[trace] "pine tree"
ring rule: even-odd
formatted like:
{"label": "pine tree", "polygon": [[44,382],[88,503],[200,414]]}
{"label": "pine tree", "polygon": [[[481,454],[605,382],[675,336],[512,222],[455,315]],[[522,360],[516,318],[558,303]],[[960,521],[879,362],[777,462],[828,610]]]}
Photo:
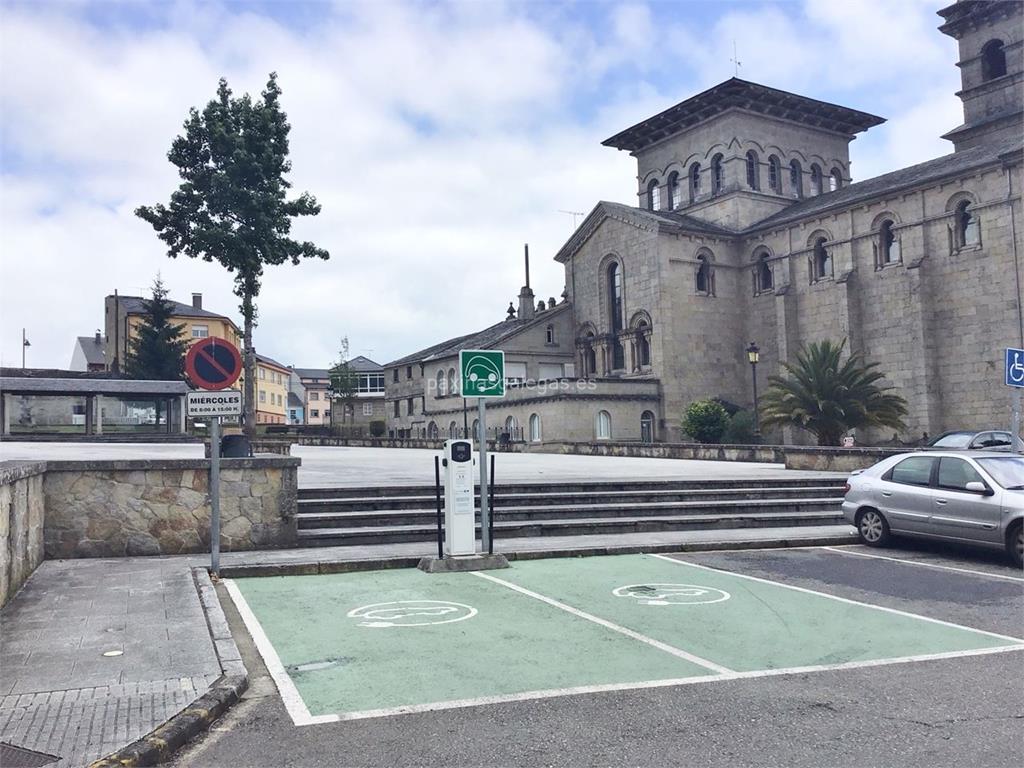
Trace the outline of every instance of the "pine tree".
{"label": "pine tree", "polygon": [[170,322],[173,312],[172,304],[167,300],[168,292],[158,274],[153,284],[151,298],[143,301],[144,315],[142,321],[136,330],[137,335],[131,339],[126,362],[126,374],[133,379],[156,380],[180,380],[184,378],[184,358],[189,342],[183,335],[185,325],[174,325]]}

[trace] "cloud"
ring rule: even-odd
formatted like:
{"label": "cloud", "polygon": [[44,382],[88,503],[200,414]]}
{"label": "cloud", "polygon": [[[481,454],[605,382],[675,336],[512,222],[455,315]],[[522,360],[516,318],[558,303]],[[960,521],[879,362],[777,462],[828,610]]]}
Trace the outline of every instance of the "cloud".
{"label": "cloud", "polygon": [[[167,258],[153,231],[131,213],[137,205],[165,201],[179,181],[165,156],[190,107],[206,104],[223,75],[236,92],[260,92],[270,71],[278,71],[292,130],[293,189],[311,191],[324,206],[321,216],[296,222],[295,234],[331,250],[331,261],[268,268],[259,301],[258,350],[285,362],[317,368],[334,360],[341,335],[382,362],[500,320],[522,282],[522,245],[530,242],[532,283],[542,298],[561,294],[565,273],[551,258],[573,229],[571,211],[589,212],[599,198],[635,203],[635,163],[629,155],[599,146],[605,137],[731,75],[732,39],[744,64],[740,76],[887,115],[892,121],[852,145],[857,170],[881,173],[943,151],[942,141],[921,141],[957,124],[955,54],[935,29],[934,7],[918,0],[901,3],[808,1],[803,5],[692,4],[370,3],[259,5],[180,2],[168,5],[66,3],[7,6],[0,47],[0,107],[3,111],[0,205],[0,362],[20,362],[20,327],[28,327],[30,365],[62,367],[69,363],[74,338],[102,326],[102,297],[111,292],[142,293],[159,270],[177,300],[201,290],[205,306],[238,318],[230,277],[216,264]],[[878,18],[900,34],[880,36]]]}

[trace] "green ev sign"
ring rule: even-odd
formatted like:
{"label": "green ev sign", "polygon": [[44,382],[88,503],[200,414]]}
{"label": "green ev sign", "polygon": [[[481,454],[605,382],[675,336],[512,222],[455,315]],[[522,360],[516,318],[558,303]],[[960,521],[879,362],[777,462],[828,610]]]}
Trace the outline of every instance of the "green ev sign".
{"label": "green ev sign", "polygon": [[505,396],[505,375],[504,352],[499,350],[460,350],[460,364],[461,396],[465,398],[500,398]]}

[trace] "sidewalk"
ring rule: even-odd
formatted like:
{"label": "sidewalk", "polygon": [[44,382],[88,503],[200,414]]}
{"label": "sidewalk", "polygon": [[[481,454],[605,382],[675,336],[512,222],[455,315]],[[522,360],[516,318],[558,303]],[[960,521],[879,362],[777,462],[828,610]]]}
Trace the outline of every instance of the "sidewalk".
{"label": "sidewalk", "polygon": [[[236,681],[245,673],[205,571],[210,556],[192,556],[44,561],[0,615],[0,741],[55,757],[49,764],[69,768],[86,765],[144,737],[189,706],[207,722],[217,715],[194,701],[231,677]],[[618,535],[497,539],[495,549],[513,560],[533,557],[838,544],[855,541],[852,527],[840,525],[622,534]],[[434,542],[372,546],[318,548],[224,553],[221,572],[226,576],[314,573],[390,567],[414,567],[422,556],[437,555]],[[171,736],[165,729],[147,742],[170,752],[199,728],[192,715],[188,734],[177,728]]]}

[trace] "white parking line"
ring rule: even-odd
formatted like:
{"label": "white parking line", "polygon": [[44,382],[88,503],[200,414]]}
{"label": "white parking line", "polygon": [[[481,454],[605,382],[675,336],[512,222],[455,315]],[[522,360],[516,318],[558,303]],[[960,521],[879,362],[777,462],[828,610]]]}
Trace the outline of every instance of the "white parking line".
{"label": "white parking line", "polygon": [[957,572],[1016,582],[1024,584],[1024,578],[988,572],[931,563],[922,561],[892,557],[859,551],[849,550],[828,546],[819,549],[836,553],[860,557],[885,560],[913,565]]}
{"label": "white parking line", "polygon": [[536,599],[573,615],[612,630],[665,652],[720,674],[734,674],[733,670],[717,664],[711,661],[651,638],[622,626],[583,611],[528,589],[486,573],[479,571],[473,571],[472,575],[488,580],[527,596]]}
{"label": "white parking line", "polygon": [[946,621],[887,607],[850,599],[806,588],[723,569],[714,568],[683,560],[678,560],[666,555],[651,554],[650,557],[656,558],[679,565],[771,585],[808,594],[814,595],[845,603],[869,608],[880,611],[980,634],[1015,643],[1024,644],[1024,639],[991,632]]}

